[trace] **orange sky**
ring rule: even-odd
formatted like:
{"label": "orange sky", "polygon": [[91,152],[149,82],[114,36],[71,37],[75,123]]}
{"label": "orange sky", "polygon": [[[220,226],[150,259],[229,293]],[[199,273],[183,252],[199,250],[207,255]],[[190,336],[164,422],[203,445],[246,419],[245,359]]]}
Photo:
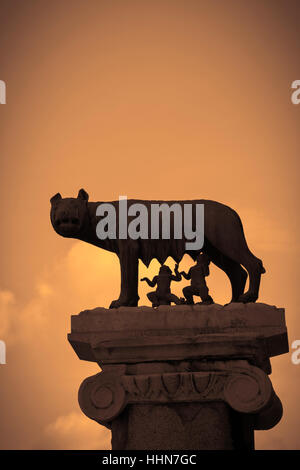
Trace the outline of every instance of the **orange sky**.
{"label": "orange sky", "polygon": [[[82,379],[98,371],[95,365],[79,361],[65,338],[70,328],[70,315],[94,306],[107,306],[119,293],[119,268],[116,256],[83,243],[58,237],[49,223],[49,198],[59,191],[64,196],[76,196],[79,188],[84,187],[90,195],[90,200],[107,201],[126,194],[128,198],[161,199],[212,199],[228,204],[241,215],[250,249],[264,262],[267,272],[262,279],[260,301],[285,308],[290,342],[300,338],[300,320],[297,306],[299,243],[298,191],[300,106],[291,104],[291,82],[300,78],[299,59],[300,48],[299,37],[300,11],[299,2],[269,1],[119,0],[37,0],[0,0],[0,78],[7,84],[7,104],[0,106],[1,211],[0,338],[7,343],[7,365],[0,367],[0,448],[109,448],[109,432],[81,414],[77,401],[77,392]],[[300,411],[299,399],[300,367],[291,364],[291,353],[272,360],[272,383],[284,406],[284,416],[280,424],[270,431],[256,433],[256,448],[300,449],[300,439],[297,433]],[[212,268],[208,284],[216,302],[225,303],[230,295],[228,279],[216,268]],[[140,275],[152,275],[158,267],[153,261],[149,270],[142,266]],[[144,284],[140,290],[142,304],[147,303]],[[192,264],[187,258],[182,266]]]}

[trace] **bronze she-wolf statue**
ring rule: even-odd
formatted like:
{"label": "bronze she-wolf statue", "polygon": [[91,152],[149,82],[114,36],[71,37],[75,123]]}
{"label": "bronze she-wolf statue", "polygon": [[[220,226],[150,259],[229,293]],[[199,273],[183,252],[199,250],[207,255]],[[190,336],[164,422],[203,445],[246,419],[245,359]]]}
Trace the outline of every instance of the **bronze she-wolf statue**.
{"label": "bronze she-wolf statue", "polygon": [[[187,240],[184,234],[181,239],[174,239],[174,218],[170,217],[170,239],[131,239],[109,238],[102,240],[97,237],[96,230],[99,219],[95,211],[101,202],[88,202],[89,195],[82,188],[78,194],[77,198],[64,198],[58,193],[51,198],[51,220],[54,230],[61,236],[81,240],[114,253],[118,256],[121,270],[121,290],[119,298],[111,303],[110,308],[116,308],[122,306],[137,306],[139,298],[138,293],[138,262],[140,258],[148,268],[152,259],[156,258],[162,265],[170,255],[178,264],[186,252],[195,261],[200,251],[207,254],[212,262],[228,275],[232,289],[232,297],[231,302],[255,302],[258,298],[261,274],[265,272],[262,261],[253,255],[247,246],[241,221],[237,213],[229,207],[218,202],[207,200],[179,201],[147,201],[128,199],[128,210],[132,204],[140,203],[150,210],[151,204],[165,204],[169,207],[175,203],[179,204],[184,211],[184,204],[191,204],[194,211],[197,204],[204,204],[204,244],[201,250],[186,250],[186,244]],[[115,209],[118,221],[119,201],[109,202]],[[249,275],[249,290],[244,293],[247,276],[247,271]]]}

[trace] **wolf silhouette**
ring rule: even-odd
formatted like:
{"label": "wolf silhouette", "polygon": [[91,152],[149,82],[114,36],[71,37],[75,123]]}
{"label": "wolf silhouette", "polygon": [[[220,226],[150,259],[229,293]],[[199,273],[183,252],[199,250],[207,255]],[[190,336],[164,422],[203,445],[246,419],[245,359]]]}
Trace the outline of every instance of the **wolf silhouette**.
{"label": "wolf silhouette", "polygon": [[[81,240],[114,253],[118,256],[121,270],[121,289],[119,298],[111,302],[110,308],[116,308],[122,306],[137,306],[139,298],[138,293],[138,260],[142,260],[147,267],[155,257],[162,265],[170,255],[178,264],[186,252],[195,261],[200,250],[187,250],[185,235],[180,239],[174,239],[173,232],[174,218],[170,217],[170,239],[118,239],[120,238],[100,240],[96,234],[96,226],[100,219],[96,215],[96,210],[101,202],[88,202],[89,197],[85,189],[80,189],[77,198],[64,198],[58,193],[50,199],[51,205],[50,217],[53,228],[61,236]],[[229,207],[216,201],[202,199],[189,201],[149,201],[129,199],[127,203],[129,208],[131,204],[137,203],[144,204],[147,208],[150,217],[152,203],[171,205],[175,203],[180,204],[184,210],[183,204],[192,204],[193,208],[198,204],[204,204],[204,244],[201,251],[207,254],[212,262],[227,274],[231,284],[232,292],[231,302],[255,302],[258,298],[261,275],[265,270],[261,260],[252,254],[247,245],[241,220],[237,213]],[[119,201],[109,202],[114,206],[118,221]],[[249,290],[244,292],[248,271],[249,277]]]}

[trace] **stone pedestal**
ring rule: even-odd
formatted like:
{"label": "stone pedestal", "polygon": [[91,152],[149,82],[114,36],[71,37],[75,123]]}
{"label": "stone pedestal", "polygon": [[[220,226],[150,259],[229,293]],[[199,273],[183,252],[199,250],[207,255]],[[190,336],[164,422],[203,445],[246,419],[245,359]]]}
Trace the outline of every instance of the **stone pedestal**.
{"label": "stone pedestal", "polygon": [[282,416],[282,404],[273,389],[269,376],[271,372],[270,357],[288,352],[288,342],[283,309],[259,303],[242,304],[236,303],[224,307],[220,305],[162,306],[156,309],[149,307],[124,307],[110,310],[102,308],[86,311],[72,317],[69,341],[80,359],[99,363],[102,372],[84,380],[79,391],[79,403],[82,410],[88,417],[112,430],[112,449],[181,450],[254,449],[254,429],[268,429],[276,425]]}

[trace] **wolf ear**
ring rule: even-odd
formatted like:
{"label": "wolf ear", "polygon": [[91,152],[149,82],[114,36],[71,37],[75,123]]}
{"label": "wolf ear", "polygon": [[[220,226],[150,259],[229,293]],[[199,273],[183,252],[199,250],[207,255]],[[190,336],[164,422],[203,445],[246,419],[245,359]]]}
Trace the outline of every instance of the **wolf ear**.
{"label": "wolf ear", "polygon": [[78,194],[77,198],[80,199],[82,199],[88,201],[89,197],[88,193],[83,189],[80,189],[78,193]]}
{"label": "wolf ear", "polygon": [[52,204],[56,202],[57,202],[62,199],[62,197],[60,193],[55,194],[50,200],[51,205]]}

